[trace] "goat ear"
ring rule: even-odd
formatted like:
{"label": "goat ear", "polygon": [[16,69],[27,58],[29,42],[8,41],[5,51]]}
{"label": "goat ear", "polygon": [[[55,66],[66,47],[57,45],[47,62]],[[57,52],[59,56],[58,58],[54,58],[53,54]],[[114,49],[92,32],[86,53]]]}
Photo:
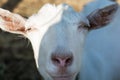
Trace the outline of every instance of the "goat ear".
{"label": "goat ear", "polygon": [[12,13],[7,10],[5,10],[1,8],[0,9],[0,28],[3,30],[8,32],[20,34],[24,34],[25,30],[25,24],[26,20],[21,16],[17,14]]}
{"label": "goat ear", "polygon": [[100,28],[110,23],[114,15],[117,10],[118,6],[118,4],[112,4],[112,5],[105,7],[104,8],[93,11],[92,13],[87,16],[87,17],[89,21],[90,26],[89,29],[92,30],[90,29],[95,29]]}

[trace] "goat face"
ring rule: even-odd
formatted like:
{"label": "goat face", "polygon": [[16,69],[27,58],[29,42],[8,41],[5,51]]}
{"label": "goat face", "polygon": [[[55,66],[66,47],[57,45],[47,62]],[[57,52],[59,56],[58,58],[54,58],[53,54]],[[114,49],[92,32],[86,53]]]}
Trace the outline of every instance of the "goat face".
{"label": "goat face", "polygon": [[[34,53],[35,58],[38,69],[40,73],[43,77],[46,80],[76,80],[77,75],[79,74],[80,70],[82,55],[82,51],[85,39],[87,33],[92,29],[98,28],[107,24],[110,22],[111,17],[116,10],[117,6],[116,4],[112,5],[111,5],[102,9],[97,10],[92,13],[86,17],[84,17],[80,14],[82,13],[75,12],[70,6],[66,5],[60,5],[56,7],[54,6],[49,5],[45,5],[38,13],[38,14],[31,16],[27,21],[19,16],[6,11],[1,9],[0,13],[1,15],[1,21],[0,25],[2,25],[2,27],[1,28],[6,31],[14,33],[22,34],[28,38],[31,42],[33,47]],[[11,15],[14,17],[9,17],[9,15]],[[7,15],[3,14],[7,12]],[[17,16],[17,20],[16,18]]]}
{"label": "goat face", "polygon": [[[37,44],[37,46],[35,49],[35,51],[38,50],[38,52],[35,52],[35,54],[37,62],[36,62],[39,68],[40,73],[44,76],[45,80],[54,80],[58,79],[63,80],[74,80],[76,76],[79,72],[81,63],[82,49],[83,49],[84,39],[88,31],[84,26],[88,26],[88,20],[82,16],[81,15],[81,14],[74,11],[73,11],[70,6],[69,9],[64,10],[61,14],[57,14],[56,19],[51,25],[51,23],[54,19],[49,23],[49,21],[47,26],[42,27],[42,29],[31,31],[29,34],[31,37],[29,37],[33,45],[33,49]],[[29,19],[34,20],[32,19],[34,16]],[[38,34],[36,34],[37,30],[38,32]],[[33,37],[34,35],[35,37],[34,39]],[[31,22],[33,22],[32,20]],[[33,36],[31,36],[32,34]],[[38,39],[38,43],[37,41]],[[72,13],[73,12],[75,13]],[[43,31],[44,30],[46,31]],[[34,34],[35,32],[35,35]]]}
{"label": "goat face", "polygon": [[[36,55],[37,62],[36,62],[39,68],[38,68],[40,72],[45,79],[46,80],[75,80],[75,79],[77,75],[80,71],[81,62],[82,56],[82,51],[86,35],[87,34],[89,30],[103,26],[109,23],[111,16],[107,17],[108,12],[112,15],[115,10],[116,10],[116,6],[114,5],[107,7],[106,7],[103,9],[102,9],[95,11],[85,18],[81,14],[76,12],[70,7],[65,5],[63,10],[62,11],[64,12],[59,12],[56,17],[54,21],[54,19],[49,23],[49,21],[47,27],[46,24],[43,28],[38,30],[39,35],[37,36],[36,34],[36,39],[32,37],[29,39],[31,40],[36,40],[30,42],[34,42],[33,44],[33,48],[37,45],[38,45],[36,49],[38,50],[38,54],[34,54]],[[30,19],[32,19],[31,22],[33,22],[32,16]],[[36,44],[36,41],[37,39],[38,41]],[[99,18],[97,21],[96,18]],[[106,17],[102,18],[104,16],[106,16]],[[52,22],[53,20],[53,23],[50,23]],[[38,39],[38,38],[40,39],[39,41]],[[41,31],[44,30],[46,31]],[[106,15],[104,15],[105,13]],[[29,35],[31,36],[31,34]],[[111,10],[108,10],[109,9]],[[33,17],[34,19],[34,16]]]}
{"label": "goat face", "polygon": [[[60,22],[49,28],[42,38],[39,50],[38,59],[38,66],[41,67],[40,70],[41,74],[44,73],[43,75],[49,74],[47,75],[49,75],[56,80],[56,78],[60,79],[60,80],[65,77],[65,78],[69,78],[66,80],[75,80],[73,79],[79,71],[81,63],[80,64],[82,54],[82,50],[84,42],[84,40],[85,36],[88,31],[85,29],[80,30],[78,29],[78,25],[71,24],[65,24],[68,22],[64,21],[60,21]],[[45,78],[50,79],[50,78],[45,77]],[[44,60],[44,64],[43,62]]]}

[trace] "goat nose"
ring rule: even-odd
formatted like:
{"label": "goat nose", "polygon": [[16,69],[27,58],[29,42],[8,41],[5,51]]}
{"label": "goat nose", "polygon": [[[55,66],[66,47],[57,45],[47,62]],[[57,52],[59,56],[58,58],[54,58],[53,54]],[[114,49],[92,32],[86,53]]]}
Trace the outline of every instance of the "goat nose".
{"label": "goat nose", "polygon": [[52,54],[52,58],[51,58],[54,65],[58,66],[59,67],[67,67],[71,65],[73,61],[73,55],[71,54]]}

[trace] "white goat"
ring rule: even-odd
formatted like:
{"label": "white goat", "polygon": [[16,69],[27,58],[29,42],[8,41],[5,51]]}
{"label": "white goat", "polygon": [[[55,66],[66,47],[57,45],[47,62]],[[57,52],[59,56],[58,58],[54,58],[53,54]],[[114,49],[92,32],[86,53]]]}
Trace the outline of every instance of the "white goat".
{"label": "white goat", "polygon": [[[72,7],[69,6],[65,4],[62,4],[58,6],[54,6],[49,4],[47,4],[36,14],[32,16],[28,19],[27,20],[23,18],[19,15],[12,13],[6,10],[0,9],[0,28],[5,31],[11,32],[12,33],[21,34],[27,37],[31,42],[33,47],[36,63],[39,71],[42,76],[43,76],[44,80],[80,80],[80,76],[79,74],[81,71],[81,64],[84,64],[82,60],[83,54],[82,54],[84,42],[86,37],[87,33],[93,29],[102,27],[110,23],[111,19],[116,11],[118,6],[117,4],[110,5],[101,9],[99,9],[93,12],[87,16],[83,16],[82,13],[75,12]],[[93,80],[91,79],[85,79],[88,80]]]}

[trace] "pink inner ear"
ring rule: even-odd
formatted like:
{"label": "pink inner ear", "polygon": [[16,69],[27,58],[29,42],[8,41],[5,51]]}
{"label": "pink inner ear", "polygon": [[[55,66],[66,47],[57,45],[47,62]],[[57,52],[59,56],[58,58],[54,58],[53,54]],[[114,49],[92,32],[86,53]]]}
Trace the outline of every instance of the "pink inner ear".
{"label": "pink inner ear", "polygon": [[4,15],[5,14],[1,14],[0,17],[4,20],[4,24],[7,29],[11,31],[18,31],[25,32],[25,26],[24,28],[25,22],[21,19],[19,19],[21,18],[14,15],[15,14],[10,14],[6,16],[6,14]]}
{"label": "pink inner ear", "polygon": [[11,18],[3,15],[4,16],[0,15],[1,18],[6,21],[12,21]]}
{"label": "pink inner ear", "polygon": [[0,9],[0,17],[2,20],[3,21],[2,24],[1,24],[4,30],[12,32],[16,32],[14,33],[18,32],[18,34],[21,33],[19,34],[24,33],[25,33],[25,25],[26,19],[25,19],[21,16],[17,14],[12,13],[7,10],[5,10],[1,8]]}
{"label": "pink inner ear", "polygon": [[15,21],[14,19],[14,21],[10,18],[5,18],[5,23],[4,23],[6,26],[8,30],[13,31],[20,31],[24,32],[25,31],[25,27],[24,26],[20,21]]}
{"label": "pink inner ear", "polygon": [[15,24],[11,22],[5,22],[6,27],[7,26],[10,31],[20,31],[24,32],[25,31],[25,27],[22,26],[18,24]]}

